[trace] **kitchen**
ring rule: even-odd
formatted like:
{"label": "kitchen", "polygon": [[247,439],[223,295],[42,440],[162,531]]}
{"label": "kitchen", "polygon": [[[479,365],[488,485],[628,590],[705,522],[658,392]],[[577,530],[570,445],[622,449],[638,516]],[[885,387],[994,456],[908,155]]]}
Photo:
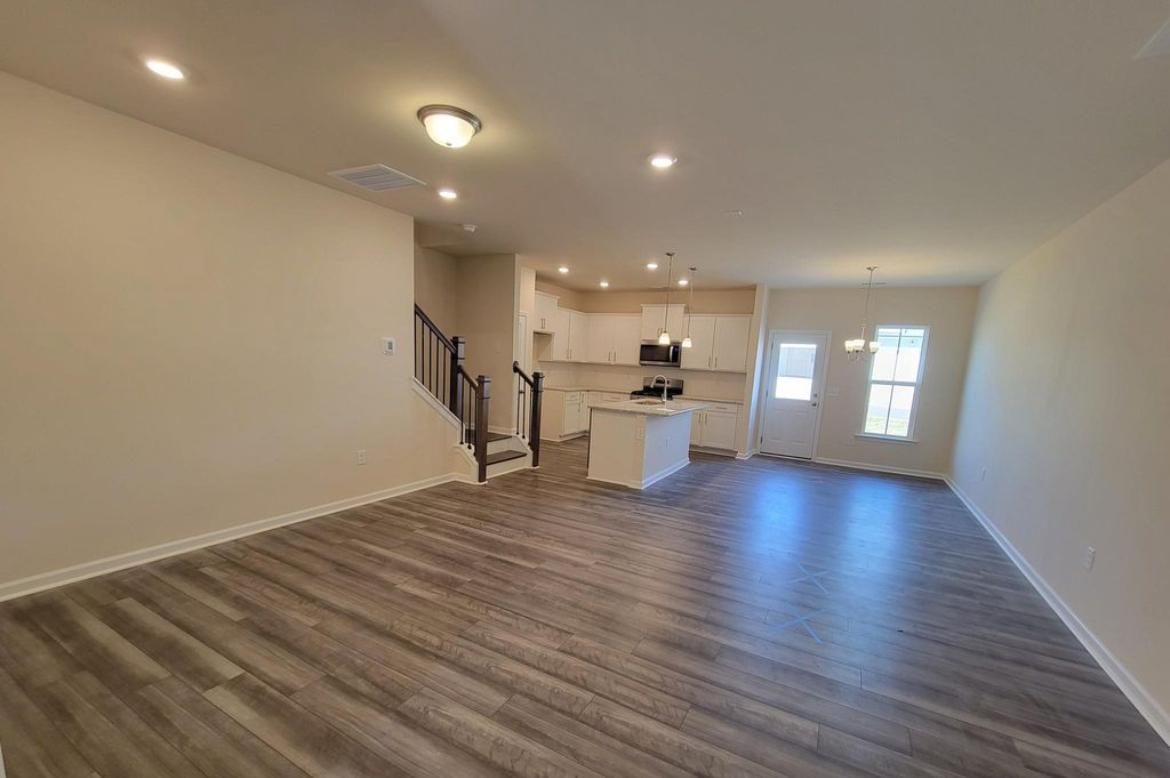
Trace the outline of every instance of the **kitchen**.
{"label": "kitchen", "polygon": [[[702,403],[690,415],[689,446],[713,453],[746,457],[750,448],[746,433],[750,400],[755,391],[755,370],[758,330],[755,288],[676,291],[668,304],[665,288],[636,291],[578,291],[537,278],[532,268],[520,269],[518,352],[532,369],[546,373],[542,440],[563,441],[589,434],[592,407],[648,396],[662,396],[664,380],[667,395],[671,400]],[[670,345],[658,345],[663,330],[669,333]],[[690,347],[683,348],[683,338],[689,338]]]}

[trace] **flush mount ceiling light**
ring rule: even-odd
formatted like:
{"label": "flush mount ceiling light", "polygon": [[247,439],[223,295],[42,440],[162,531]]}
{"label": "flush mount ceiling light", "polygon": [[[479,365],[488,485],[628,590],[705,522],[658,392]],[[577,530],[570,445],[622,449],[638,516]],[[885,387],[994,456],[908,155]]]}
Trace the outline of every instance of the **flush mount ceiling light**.
{"label": "flush mount ceiling light", "polygon": [[658,269],[658,263],[653,261],[646,263],[647,269],[652,271]]}
{"label": "flush mount ceiling light", "polygon": [[570,269],[566,266],[563,266],[563,265],[558,267],[558,273],[562,274],[568,274]]}
{"label": "flush mount ceiling light", "polygon": [[438,194],[442,199],[449,200],[457,200],[458,194],[456,190],[449,188],[442,188],[438,190]]}
{"label": "flush mount ceiling light", "polygon": [[677,163],[677,157],[666,153],[658,153],[651,156],[649,159],[650,164],[657,169],[668,169]]}
{"label": "flush mount ceiling light", "polygon": [[876,353],[879,349],[880,345],[877,340],[867,341],[866,334],[869,315],[869,303],[873,284],[873,275],[878,266],[868,266],[869,277],[865,285],[866,290],[864,314],[860,337],[845,341],[845,349],[849,359],[854,360],[865,357],[871,353]]}
{"label": "flush mount ceiling light", "polygon": [[610,283],[606,280],[601,280],[598,285],[602,288],[608,288]]}
{"label": "flush mount ceiling light", "polygon": [[150,71],[163,78],[170,80],[184,80],[186,76],[183,70],[175,64],[161,59],[152,58],[145,60],[144,64]]}
{"label": "flush mount ceiling light", "polygon": [[449,148],[460,148],[467,145],[470,141],[482,128],[482,122],[473,114],[457,107],[437,104],[424,106],[418,110],[417,115],[428,135],[436,144]]}

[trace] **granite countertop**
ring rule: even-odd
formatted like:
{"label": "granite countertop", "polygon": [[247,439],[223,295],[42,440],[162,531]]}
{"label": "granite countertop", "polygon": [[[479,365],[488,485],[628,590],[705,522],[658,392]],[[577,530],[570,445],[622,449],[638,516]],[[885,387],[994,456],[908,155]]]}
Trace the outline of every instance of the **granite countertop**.
{"label": "granite countertop", "polygon": [[592,410],[596,411],[624,413],[651,416],[674,416],[709,407],[705,403],[687,400],[673,400],[661,403],[649,398],[642,399],[600,404],[592,406]]}
{"label": "granite countertop", "polygon": [[[545,391],[555,391],[570,392],[577,391],[606,393],[628,395],[630,392],[616,389],[605,389],[588,386],[545,386]],[[686,394],[676,396],[679,400],[724,403],[731,403],[739,405],[743,404],[742,399],[729,399]]]}

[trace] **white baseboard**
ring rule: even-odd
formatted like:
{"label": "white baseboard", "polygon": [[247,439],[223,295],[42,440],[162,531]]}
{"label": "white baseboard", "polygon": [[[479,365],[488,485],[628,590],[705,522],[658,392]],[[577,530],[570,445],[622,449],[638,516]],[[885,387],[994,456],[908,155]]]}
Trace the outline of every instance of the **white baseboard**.
{"label": "white baseboard", "polygon": [[638,480],[624,481],[587,476],[587,480],[613,484],[637,490],[643,489],[677,472],[690,464],[690,459],[672,465],[639,481]]}
{"label": "white baseboard", "polygon": [[0,583],[0,602],[22,596],[135,566],[261,532],[453,481],[463,481],[464,477],[453,472],[418,481],[289,513],[157,545],[7,582]]}
{"label": "white baseboard", "polygon": [[1170,746],[1170,715],[1082,621],[989,518],[962,490],[949,476],[945,481],[952,491],[1007,555],[1118,687],[1163,740]]}
{"label": "white baseboard", "polygon": [[915,469],[884,466],[852,461],[818,457],[814,457],[811,461],[815,463],[868,471],[924,478],[935,480],[946,481],[947,477],[942,473]]}

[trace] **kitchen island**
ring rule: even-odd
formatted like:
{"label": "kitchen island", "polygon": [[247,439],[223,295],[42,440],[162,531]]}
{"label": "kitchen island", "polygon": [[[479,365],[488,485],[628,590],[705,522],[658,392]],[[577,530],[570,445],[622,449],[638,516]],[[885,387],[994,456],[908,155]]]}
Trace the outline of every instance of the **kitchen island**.
{"label": "kitchen island", "polygon": [[635,489],[642,489],[688,466],[692,419],[691,413],[708,407],[702,402],[679,400],[636,399],[593,406],[590,410],[590,435],[587,479],[623,485]]}

